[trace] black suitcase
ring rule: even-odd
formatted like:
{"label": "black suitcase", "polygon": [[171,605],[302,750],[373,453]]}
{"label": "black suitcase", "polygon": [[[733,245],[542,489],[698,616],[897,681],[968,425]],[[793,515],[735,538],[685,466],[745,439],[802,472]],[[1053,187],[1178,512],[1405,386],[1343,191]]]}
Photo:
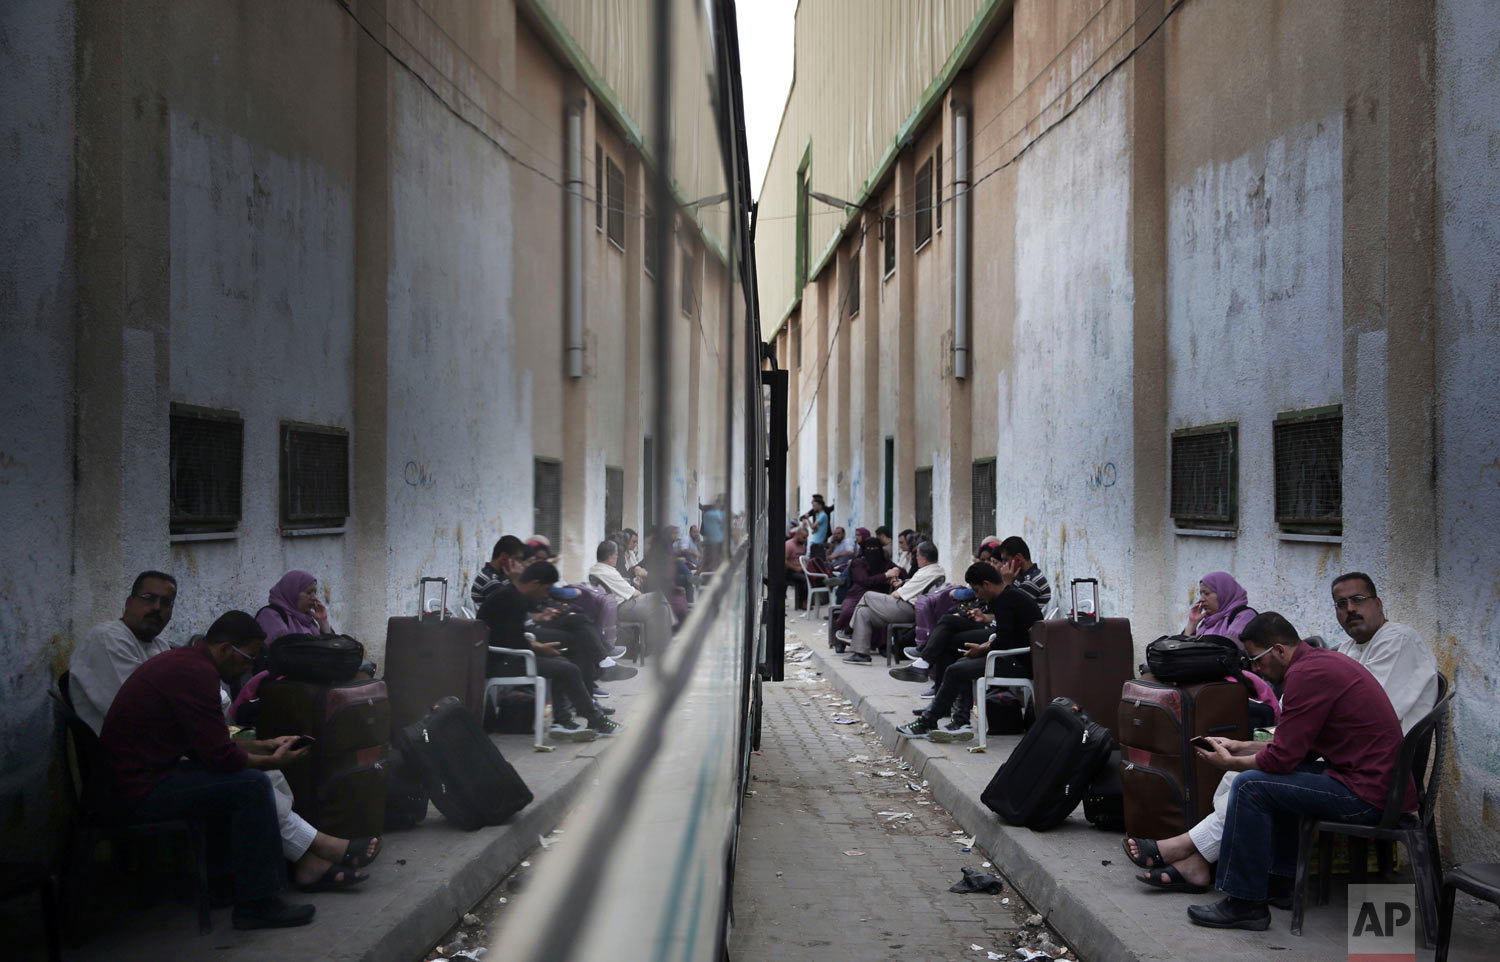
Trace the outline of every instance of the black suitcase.
{"label": "black suitcase", "polygon": [[355,639],[346,635],[319,636],[308,634],[295,633],[279,636],[268,646],[267,667],[273,677],[283,677],[301,681],[328,684],[344,683],[354,678],[364,660],[364,646]]}
{"label": "black suitcase", "polygon": [[399,750],[392,749],[388,758],[385,818],[385,830],[390,831],[410,829],[426,818],[430,797],[420,773],[413,765],[407,763]]}
{"label": "black suitcase", "polygon": [[[1135,652],[1128,618],[1099,618],[1098,585],[1096,579],[1075,579],[1072,583],[1073,610],[1069,617],[1036,622],[1030,629],[1031,658],[1036,704],[1043,705],[1062,695],[1081,705],[1092,719],[1116,735],[1115,726],[1121,685],[1135,676]],[[1079,585],[1092,587],[1092,609],[1079,604]]]}
{"label": "black suitcase", "polygon": [[1108,731],[1093,721],[1082,707],[1066,697],[1059,697],[1042,709],[1035,723],[995,774],[981,795],[981,802],[1008,822],[1041,831],[1061,824],[1081,802],[1090,784],[1108,759],[1114,743]]}
{"label": "black suitcase", "polygon": [[1119,833],[1125,830],[1125,815],[1123,789],[1121,778],[1121,752],[1117,750],[1111,752],[1107,761],[1089,785],[1084,797],[1084,811],[1086,819],[1098,829]]}
{"label": "black suitcase", "polygon": [[397,746],[406,761],[419,767],[433,804],[454,826],[467,830],[503,823],[533,800],[532,792],[483,731],[479,722],[454,695],[441,698],[423,718],[401,730]]}
{"label": "black suitcase", "polygon": [[305,757],[282,770],[293,792],[294,810],[326,834],[347,838],[378,836],[385,826],[386,777],[390,735],[390,709],[384,682],[363,680],[331,685],[268,676],[259,688],[260,712],[257,731],[262,739],[286,735],[308,735],[315,739]]}

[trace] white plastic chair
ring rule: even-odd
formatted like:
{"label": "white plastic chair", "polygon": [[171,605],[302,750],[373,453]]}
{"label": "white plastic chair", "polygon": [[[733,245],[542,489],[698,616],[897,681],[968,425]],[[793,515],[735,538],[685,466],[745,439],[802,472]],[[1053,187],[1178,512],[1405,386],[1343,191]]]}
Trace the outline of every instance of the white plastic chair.
{"label": "white plastic chair", "polygon": [[1043,611],[1042,620],[1052,620],[1057,617],[1059,610],[1058,605],[1052,604]]}
{"label": "white plastic chair", "polygon": [[[993,675],[998,658],[1029,654],[1031,649],[1027,647],[991,651],[987,653],[984,674],[974,681],[974,705],[976,724],[977,747],[984,748],[987,744],[987,713],[986,698],[988,687],[1022,688],[1022,707],[1023,715],[1028,705],[1034,705],[1035,696],[1032,679],[1024,677],[998,677]],[[997,638],[992,633],[989,640],[992,645]]]}
{"label": "white plastic chair", "polygon": [[[831,575],[807,571],[807,563],[811,555],[803,555],[803,573],[808,583],[808,590],[807,607],[801,616],[805,621],[811,614],[816,606],[819,611],[818,618],[824,617],[823,609],[827,608],[827,613],[830,618],[832,606],[830,581]],[[820,603],[815,601],[820,595],[824,600]]]}
{"label": "white plastic chair", "polygon": [[[502,687],[515,686],[533,686],[535,693],[535,706],[534,723],[535,747],[539,750],[545,750],[547,732],[545,720],[545,708],[547,700],[547,682],[545,678],[537,674],[537,656],[534,651],[493,646],[488,646],[490,654],[516,656],[523,659],[526,667],[524,675],[489,677],[485,683],[484,704],[487,712],[490,702],[491,692]],[[526,634],[527,641],[534,641],[534,636]]]}

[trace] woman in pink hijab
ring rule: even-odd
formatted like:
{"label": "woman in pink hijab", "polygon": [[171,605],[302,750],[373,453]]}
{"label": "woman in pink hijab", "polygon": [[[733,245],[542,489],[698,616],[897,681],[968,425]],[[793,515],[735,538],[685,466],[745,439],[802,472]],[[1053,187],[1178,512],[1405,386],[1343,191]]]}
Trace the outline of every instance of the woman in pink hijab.
{"label": "woman in pink hijab", "polygon": [[1199,586],[1199,598],[1191,607],[1183,634],[1191,636],[1212,634],[1227,637],[1239,645],[1241,631],[1258,613],[1248,605],[1246,590],[1227,572],[1214,572],[1202,577]]}
{"label": "woman in pink hijab", "polygon": [[331,635],[335,633],[330,625],[326,607],[318,595],[316,577],[305,571],[293,570],[287,572],[269,592],[269,603],[256,614],[256,621],[266,632],[265,644],[269,646],[272,641],[285,634]]}

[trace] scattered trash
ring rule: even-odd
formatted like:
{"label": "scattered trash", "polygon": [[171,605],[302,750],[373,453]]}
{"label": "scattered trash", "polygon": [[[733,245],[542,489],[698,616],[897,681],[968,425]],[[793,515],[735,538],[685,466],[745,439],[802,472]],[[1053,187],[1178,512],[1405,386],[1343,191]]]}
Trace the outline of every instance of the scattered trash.
{"label": "scattered trash", "polygon": [[903,771],[908,771],[912,770],[913,766],[908,762],[903,762],[899,769]]}
{"label": "scattered trash", "polygon": [[462,920],[463,924],[472,926],[479,925],[481,920],[475,915],[471,913],[467,913],[463,915]]}
{"label": "scattered trash", "polygon": [[520,864],[522,868],[526,868],[531,867],[531,862],[528,860],[521,863]]}
{"label": "scattered trash", "polygon": [[1111,860],[1107,859],[1101,860],[1101,866],[1108,866],[1112,864]]}
{"label": "scattered trash", "polygon": [[1028,916],[1023,923],[1028,926],[1040,926],[1043,922],[1043,917],[1039,914],[1035,914]]}
{"label": "scattered trash", "polygon": [[1044,959],[1048,958],[1046,953],[1029,949],[1024,947],[1017,948],[1017,957],[1026,962],[1031,962],[1031,960]]}
{"label": "scattered trash", "polygon": [[966,853],[971,851],[975,841],[975,837],[967,837],[954,840],[961,846],[961,851]]}
{"label": "scattered trash", "polygon": [[879,812],[878,815],[885,817],[885,821],[888,823],[896,821],[909,821],[914,817],[913,813],[907,812]]}
{"label": "scattered trash", "polygon": [[841,718],[834,718],[834,723],[842,725],[852,725],[857,723],[855,719]]}
{"label": "scattered trash", "polygon": [[774,874],[779,878],[783,877],[783,873],[780,871],[778,871]]}
{"label": "scattered trash", "polygon": [[950,886],[949,891],[954,893],[965,894],[974,893],[999,894],[1003,887],[1003,881],[994,875],[979,872],[971,867],[965,865],[962,869],[963,876],[959,881]]}
{"label": "scattered trash", "polygon": [[1010,905],[1010,900],[1007,896],[1006,898],[1002,898],[1001,903],[1003,905]]}
{"label": "scattered trash", "polygon": [[874,773],[877,777],[885,778],[894,777],[899,773],[893,770],[881,770]]}
{"label": "scattered trash", "polygon": [[544,850],[550,850],[551,842],[546,838],[538,835],[538,840],[540,847]]}
{"label": "scattered trash", "polygon": [[404,859],[397,859],[395,864],[402,865],[406,865],[407,861]]}
{"label": "scattered trash", "polygon": [[914,792],[921,792],[925,791],[924,787],[913,782],[907,781],[907,787]]}
{"label": "scattered trash", "polygon": [[846,856],[855,857],[865,856],[864,852],[857,850],[847,850],[842,853]]}
{"label": "scattered trash", "polygon": [[964,835],[964,830],[952,830],[951,834],[956,836],[960,836]]}
{"label": "scattered trash", "polygon": [[503,905],[508,903],[508,898],[502,896],[498,899],[498,903]]}
{"label": "scattered trash", "polygon": [[987,868],[991,867],[991,862],[986,861],[982,863],[982,868]]}
{"label": "scattered trash", "polygon": [[753,797],[757,795],[757,791],[753,790],[749,790],[744,793],[744,796],[748,798]]}
{"label": "scattered trash", "polygon": [[847,760],[852,763],[857,763],[861,764],[870,762],[871,758],[866,755],[850,755]]}
{"label": "scattered trash", "polygon": [[986,951],[982,946],[975,944],[971,944],[969,948],[973,951]]}
{"label": "scattered trash", "polygon": [[1006,958],[1003,954],[999,954],[994,952],[989,952],[987,958],[989,960],[1002,960]]}

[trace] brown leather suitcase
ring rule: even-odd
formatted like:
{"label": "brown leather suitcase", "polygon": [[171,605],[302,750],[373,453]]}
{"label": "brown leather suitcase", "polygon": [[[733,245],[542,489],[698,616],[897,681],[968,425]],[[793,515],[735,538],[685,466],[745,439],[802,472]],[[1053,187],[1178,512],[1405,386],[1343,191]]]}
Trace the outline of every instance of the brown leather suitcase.
{"label": "brown leather suitcase", "polygon": [[1199,760],[1189,741],[1205,734],[1240,740],[1249,739],[1248,691],[1238,682],[1224,680],[1178,685],[1158,681],[1148,674],[1123,684],[1118,711],[1118,734],[1122,755],[1122,772],[1126,833],[1135,837],[1159,839],[1179,834],[1213,811],[1213,796],[1224,772]]}
{"label": "brown leather suitcase", "polygon": [[[1128,618],[1098,618],[1098,584],[1096,579],[1075,579],[1072,583],[1073,609],[1068,617],[1037,622],[1031,627],[1030,637],[1035,703],[1044,706],[1057,697],[1067,697],[1083,707],[1098,724],[1113,729],[1117,718],[1121,686],[1135,675],[1135,652]],[[1079,585],[1092,588],[1092,599],[1085,598],[1080,606]]]}
{"label": "brown leather suitcase", "polygon": [[[457,696],[476,719],[482,722],[489,627],[478,620],[448,617],[446,611],[447,578],[422,577],[419,615],[389,618],[386,642],[384,679],[389,693],[392,729],[400,729],[422,718],[444,696]],[[436,611],[425,611],[427,584],[436,582],[442,586],[442,602]]]}

